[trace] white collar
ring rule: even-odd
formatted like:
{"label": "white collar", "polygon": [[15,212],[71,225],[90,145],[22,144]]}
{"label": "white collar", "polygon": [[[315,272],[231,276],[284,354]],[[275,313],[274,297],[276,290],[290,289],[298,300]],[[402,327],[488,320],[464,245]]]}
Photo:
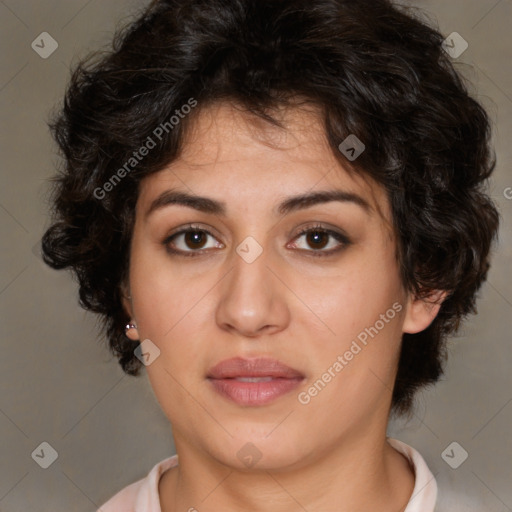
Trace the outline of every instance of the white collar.
{"label": "white collar", "polygon": [[415,483],[413,491],[407,506],[404,512],[434,512],[437,498],[437,484],[435,478],[432,474],[420,453],[410,446],[396,439],[387,438],[388,443],[407,458],[415,475]]}
{"label": "white collar", "polygon": [[[126,487],[114,496],[100,508],[97,512],[116,512],[120,510],[138,512],[161,512],[158,488],[160,478],[165,471],[178,465],[178,454],[161,461],[154,466],[146,477]],[[410,499],[404,512],[434,512],[437,496],[437,483],[420,453],[410,446],[400,441],[390,438],[386,438],[389,444],[408,459],[415,475],[415,485]]]}

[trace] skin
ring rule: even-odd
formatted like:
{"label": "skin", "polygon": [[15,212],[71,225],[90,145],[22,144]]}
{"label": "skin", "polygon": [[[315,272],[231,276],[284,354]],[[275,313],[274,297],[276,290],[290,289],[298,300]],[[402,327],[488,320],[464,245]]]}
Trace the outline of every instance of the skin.
{"label": "skin", "polygon": [[[405,458],[386,443],[386,431],[402,333],[415,333],[426,329],[438,312],[440,306],[413,299],[400,282],[389,204],[383,188],[358,176],[349,176],[328,146],[318,112],[312,107],[292,108],[278,112],[286,126],[284,130],[254,119],[226,102],[202,109],[188,134],[181,156],[164,169],[141,182],[132,241],[129,280],[125,285],[124,308],[139,328],[127,331],[132,340],[151,339],[161,353],[146,369],[156,397],[171,424],[180,465],[163,473],[159,486],[162,512],[197,511],[335,511],[374,510],[396,512],[404,509],[412,493],[415,478]],[[264,406],[242,407],[217,394],[206,379],[207,371],[218,362],[235,356],[276,358],[306,375],[299,388]],[[374,324],[396,302],[403,307],[307,405],[299,402],[298,393],[308,390],[366,328]],[[352,202],[327,202],[280,217],[273,210],[285,197],[312,191],[341,189],[359,194],[374,208],[369,214]],[[182,205],[169,205],[145,216],[153,199],[169,188],[226,202],[226,216],[203,213]],[[194,258],[169,254],[163,240],[191,222],[212,233],[196,246],[182,235],[168,243],[183,251],[204,251]],[[332,237],[322,237],[319,250],[307,235],[297,236],[300,229],[317,225],[347,234],[352,243],[344,245]],[[264,250],[250,265],[235,250],[250,235]],[[261,459],[249,469],[236,455],[250,441],[261,453]],[[321,258],[310,254],[340,247],[340,251]]]}

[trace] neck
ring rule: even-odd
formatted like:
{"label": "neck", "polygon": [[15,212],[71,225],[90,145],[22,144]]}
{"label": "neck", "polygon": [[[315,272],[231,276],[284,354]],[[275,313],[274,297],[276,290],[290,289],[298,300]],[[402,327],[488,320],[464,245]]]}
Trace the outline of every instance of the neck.
{"label": "neck", "polygon": [[385,434],[368,436],[367,432],[344,437],[335,450],[330,447],[324,452],[318,451],[301,460],[300,465],[275,470],[255,469],[241,471],[223,464],[191,446],[174,432],[179,462],[178,466],[164,473],[159,485],[162,512],[195,511],[201,512],[221,510],[228,512],[243,510],[249,512],[266,512],[270,509],[274,512],[290,512],[300,510],[335,510],[339,512],[351,512],[355,510],[373,510],[399,512],[404,511],[414,488],[414,475],[406,459],[386,442]]}

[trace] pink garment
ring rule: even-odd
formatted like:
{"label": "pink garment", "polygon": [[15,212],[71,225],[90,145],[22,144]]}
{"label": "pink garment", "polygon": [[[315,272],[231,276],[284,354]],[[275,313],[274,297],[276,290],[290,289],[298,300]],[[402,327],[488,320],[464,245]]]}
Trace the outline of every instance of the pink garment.
{"label": "pink garment", "polygon": [[[158,485],[161,475],[168,469],[178,465],[178,456],[174,455],[161,461],[153,467],[146,477],[124,488],[99,508],[97,512],[161,512],[158,490]],[[388,438],[388,443],[408,458],[415,474],[415,485],[412,494],[405,512],[434,512],[437,496],[437,483],[421,455],[412,447],[400,441]]]}

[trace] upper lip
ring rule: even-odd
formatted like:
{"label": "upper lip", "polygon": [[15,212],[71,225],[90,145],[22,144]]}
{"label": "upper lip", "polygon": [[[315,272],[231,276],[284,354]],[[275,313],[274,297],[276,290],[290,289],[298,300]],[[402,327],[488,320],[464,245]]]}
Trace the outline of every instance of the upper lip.
{"label": "upper lip", "polygon": [[222,361],[211,368],[206,376],[209,378],[220,379],[240,377],[264,377],[268,376],[278,378],[304,378],[303,374],[296,370],[275,359],[263,357],[248,359],[240,357],[236,357]]}

